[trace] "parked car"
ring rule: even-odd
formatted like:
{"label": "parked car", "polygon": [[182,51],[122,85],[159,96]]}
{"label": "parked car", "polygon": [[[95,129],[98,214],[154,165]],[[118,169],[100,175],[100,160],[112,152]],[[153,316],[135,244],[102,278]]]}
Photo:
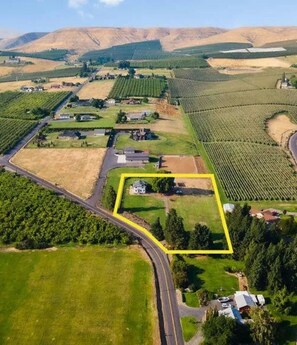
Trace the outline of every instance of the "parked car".
{"label": "parked car", "polygon": [[229,297],[219,297],[218,300],[218,302],[223,303],[229,302],[230,298],[229,300]]}
{"label": "parked car", "polygon": [[233,306],[229,303],[222,303],[222,308],[225,308],[223,309],[228,308]]}

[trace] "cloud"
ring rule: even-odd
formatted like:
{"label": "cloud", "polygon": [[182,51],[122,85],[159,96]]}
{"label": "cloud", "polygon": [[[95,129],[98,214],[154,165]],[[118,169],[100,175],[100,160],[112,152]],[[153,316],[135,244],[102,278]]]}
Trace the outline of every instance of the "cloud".
{"label": "cloud", "polygon": [[98,1],[108,6],[116,6],[120,4],[120,3],[124,1],[125,0],[100,0]]}
{"label": "cloud", "polygon": [[88,0],[68,0],[68,5],[70,8],[74,8],[77,9],[87,4],[88,2]]}

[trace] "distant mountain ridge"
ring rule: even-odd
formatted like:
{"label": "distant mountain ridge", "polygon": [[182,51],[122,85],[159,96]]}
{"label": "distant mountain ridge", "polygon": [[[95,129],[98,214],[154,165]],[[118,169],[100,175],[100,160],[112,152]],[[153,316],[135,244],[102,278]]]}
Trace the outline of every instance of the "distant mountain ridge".
{"label": "distant mountain ridge", "polygon": [[290,41],[297,40],[297,27],[243,27],[229,30],[225,29],[212,27],[182,28],[127,28],[105,27],[86,27],[84,28],[65,28],[49,33],[31,33],[23,35],[14,39],[9,39],[0,40],[0,49],[14,49],[25,52],[37,52],[47,50],[54,48],[59,49],[75,50],[79,54],[94,50],[99,50],[122,44],[152,40],[160,40],[164,50],[170,51],[183,48],[204,45],[228,42],[249,43],[257,47],[269,44],[275,42]]}

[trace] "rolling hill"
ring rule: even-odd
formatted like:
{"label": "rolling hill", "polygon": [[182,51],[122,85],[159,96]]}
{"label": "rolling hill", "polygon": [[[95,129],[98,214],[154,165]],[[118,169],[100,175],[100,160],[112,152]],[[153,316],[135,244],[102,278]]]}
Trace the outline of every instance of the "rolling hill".
{"label": "rolling hill", "polygon": [[88,51],[104,49],[114,46],[119,45],[136,42],[141,42],[151,40],[160,40],[164,50],[170,51],[181,48],[212,44],[227,42],[247,43],[257,47],[277,42],[280,44],[284,41],[292,41],[297,40],[297,27],[243,27],[229,30],[209,27],[203,28],[149,28],[145,29],[139,28],[120,28],[112,27],[106,28],[92,27],[90,28],[68,28],[62,29],[46,34],[39,38],[34,34],[30,34],[24,35],[16,39],[8,45],[7,39],[0,41],[0,49],[5,49],[4,44],[6,45],[6,49],[11,48],[26,52],[34,52],[48,50],[52,48],[74,50],[80,54]]}

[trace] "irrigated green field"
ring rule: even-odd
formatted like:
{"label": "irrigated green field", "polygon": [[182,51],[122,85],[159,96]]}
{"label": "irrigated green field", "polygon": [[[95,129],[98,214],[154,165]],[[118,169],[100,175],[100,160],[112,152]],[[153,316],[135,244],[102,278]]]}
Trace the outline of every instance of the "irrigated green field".
{"label": "irrigated green field", "polygon": [[136,248],[118,248],[90,247],[86,248],[60,248],[56,251],[45,251],[14,253],[0,253],[0,344],[30,345],[65,344],[69,345],[86,344],[127,344],[127,339],[130,345],[145,344],[149,345],[158,344],[156,321],[156,311],[154,307],[154,292],[151,266]]}

